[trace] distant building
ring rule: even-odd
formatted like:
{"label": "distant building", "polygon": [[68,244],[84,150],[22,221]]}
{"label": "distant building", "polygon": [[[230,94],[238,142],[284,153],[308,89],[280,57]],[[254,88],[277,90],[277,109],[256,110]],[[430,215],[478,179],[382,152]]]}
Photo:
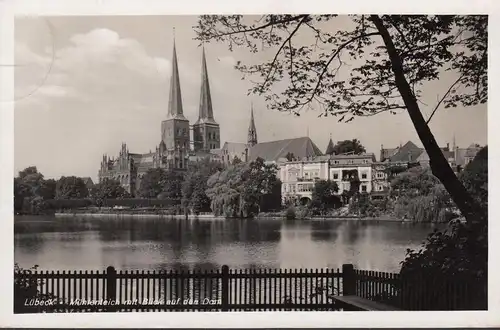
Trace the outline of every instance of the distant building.
{"label": "distant building", "polygon": [[282,183],[282,198],[284,203],[290,200],[296,200],[300,201],[304,204],[311,200],[312,200],[312,192],[316,181],[321,180],[328,180],[329,176],[329,161],[326,159],[324,160],[287,161],[279,164],[278,176]]}
{"label": "distant building", "polygon": [[[421,166],[426,167],[430,166],[430,159],[425,149],[418,147],[412,142],[408,140],[407,144],[394,148],[385,149],[382,145],[380,155],[380,162],[399,163],[419,163]],[[468,148],[460,148],[454,145],[450,148],[449,142],[446,147],[441,147],[441,151],[454,171],[458,172],[466,166],[471,161],[472,161],[477,153],[482,148],[475,144],[471,144]]]}
{"label": "distant building", "polygon": [[367,154],[353,155],[333,155],[330,157],[329,164],[330,168],[329,170],[330,174],[329,179],[336,182],[339,188],[338,195],[350,191],[350,180],[356,176],[360,179],[359,193],[370,193],[372,190],[372,164],[376,161],[374,153],[365,153]]}

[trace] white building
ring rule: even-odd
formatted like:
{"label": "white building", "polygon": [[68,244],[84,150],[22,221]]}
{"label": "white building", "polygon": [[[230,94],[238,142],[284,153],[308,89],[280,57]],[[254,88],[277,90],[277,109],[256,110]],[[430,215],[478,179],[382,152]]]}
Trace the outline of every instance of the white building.
{"label": "white building", "polygon": [[304,203],[312,199],[312,192],[316,181],[321,180],[331,180],[337,183],[339,188],[338,195],[350,190],[350,177],[355,175],[359,178],[360,182],[359,192],[364,192],[369,193],[373,190],[372,165],[375,161],[375,155],[371,153],[370,154],[354,155],[344,155],[318,156],[314,160],[302,161],[291,161],[283,162],[278,164],[279,168],[278,176],[282,183],[282,197],[284,202],[293,199],[300,201]]}
{"label": "white building", "polygon": [[278,175],[282,183],[282,196],[283,202],[292,199],[296,199],[300,201],[305,202],[312,199],[312,191],[314,187],[314,183],[319,180],[329,180],[329,166],[328,159],[320,159],[323,157],[319,157],[315,160],[303,161],[292,161],[277,164],[279,168]]}
{"label": "white building", "polygon": [[375,161],[375,156],[372,152],[367,154],[355,155],[334,155],[330,156],[329,167],[329,179],[337,183],[339,189],[338,193],[339,195],[350,190],[350,178],[356,174],[360,181],[359,193],[369,193],[373,190],[372,179],[372,165]]}

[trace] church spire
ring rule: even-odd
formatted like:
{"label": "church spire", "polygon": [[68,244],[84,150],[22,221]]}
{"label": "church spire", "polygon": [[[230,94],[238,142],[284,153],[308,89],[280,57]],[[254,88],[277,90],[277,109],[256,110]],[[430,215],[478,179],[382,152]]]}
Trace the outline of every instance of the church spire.
{"label": "church spire", "polygon": [[258,143],[257,136],[256,128],[254,119],[253,102],[251,105],[251,115],[249,127],[248,132],[248,137],[247,142],[249,146],[253,146]]}
{"label": "church spire", "polygon": [[202,49],[202,60],[201,87],[200,96],[199,113],[199,117],[197,123],[201,123],[205,122],[206,123],[217,124],[214,119],[213,112],[211,96],[206,62],[205,51],[204,46]]}
{"label": "church spire", "polygon": [[179,75],[177,58],[175,40],[174,36],[173,48],[172,65],[172,72],[170,85],[170,89],[168,109],[168,118],[182,119],[184,120],[186,119],[183,114],[181,91]]}
{"label": "church spire", "polygon": [[330,139],[325,152],[326,155],[333,155],[334,153],[334,146],[331,134],[330,135]]}

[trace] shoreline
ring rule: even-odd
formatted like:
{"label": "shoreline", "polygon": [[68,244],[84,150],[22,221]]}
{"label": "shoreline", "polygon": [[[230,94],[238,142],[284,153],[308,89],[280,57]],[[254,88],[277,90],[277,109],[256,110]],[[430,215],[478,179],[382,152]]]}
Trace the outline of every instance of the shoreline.
{"label": "shoreline", "polygon": [[[155,214],[141,213],[142,214],[133,213],[56,213],[53,215],[57,218],[87,217],[90,218],[146,218],[169,219],[175,219],[202,220],[226,220],[226,217],[216,216],[211,214],[191,215],[186,216],[182,215]],[[356,221],[373,221],[396,222],[412,222],[410,221],[405,221],[400,219],[388,217],[369,217],[347,216],[318,216],[301,219],[288,220],[285,216],[270,216],[264,215],[255,217],[256,220],[272,220],[303,221],[301,220],[310,221],[318,221],[316,220],[331,221],[347,220]]]}

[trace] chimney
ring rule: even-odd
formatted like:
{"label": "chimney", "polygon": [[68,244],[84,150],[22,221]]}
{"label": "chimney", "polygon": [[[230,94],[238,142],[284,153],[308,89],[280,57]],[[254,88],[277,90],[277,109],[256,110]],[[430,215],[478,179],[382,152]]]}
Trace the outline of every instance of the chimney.
{"label": "chimney", "polygon": [[447,149],[449,152],[449,143],[447,143]]}

